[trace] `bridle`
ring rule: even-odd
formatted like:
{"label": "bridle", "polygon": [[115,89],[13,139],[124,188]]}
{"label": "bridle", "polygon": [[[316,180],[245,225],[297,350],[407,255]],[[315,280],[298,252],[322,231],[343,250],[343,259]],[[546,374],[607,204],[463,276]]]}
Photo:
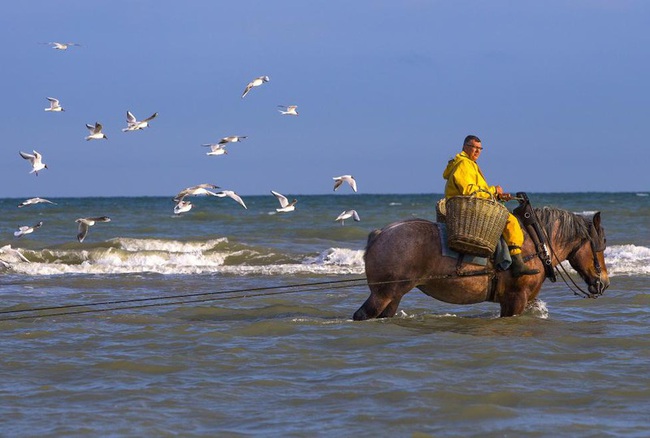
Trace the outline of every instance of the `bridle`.
{"label": "bridle", "polygon": [[[588,232],[589,236],[590,247],[592,254],[593,265],[598,277],[594,284],[596,287],[597,292],[593,293],[586,291],[574,281],[562,264],[562,262],[557,255],[552,245],[551,240],[544,229],[542,229],[548,244],[550,254],[556,259],[557,263],[554,270],[559,274],[566,286],[577,296],[581,296],[585,298],[596,298],[604,293],[605,286],[602,280],[602,269],[597,253],[605,250],[606,246],[599,237],[596,228],[593,223],[590,223]],[[567,260],[573,258],[579,249],[583,246],[584,239],[567,255]],[[569,283],[569,280],[573,284],[573,288]],[[560,269],[565,273],[563,274]]]}
{"label": "bridle", "polygon": [[[573,291],[575,295],[582,296],[586,298],[596,298],[604,293],[605,287],[604,283],[602,280],[602,268],[598,258],[598,252],[601,252],[605,250],[606,246],[600,239],[594,225],[590,223],[589,234],[589,240],[593,263],[594,268],[598,277],[593,285],[597,288],[595,293],[583,290],[579,285],[575,283],[557,257],[552,249],[550,249],[558,262],[556,269],[569,289]],[[561,268],[569,279],[578,290],[581,293],[577,293],[568,283],[565,277],[558,271],[557,266]],[[567,257],[567,260],[572,259],[580,248],[581,248],[584,241],[583,241],[571,251]]]}

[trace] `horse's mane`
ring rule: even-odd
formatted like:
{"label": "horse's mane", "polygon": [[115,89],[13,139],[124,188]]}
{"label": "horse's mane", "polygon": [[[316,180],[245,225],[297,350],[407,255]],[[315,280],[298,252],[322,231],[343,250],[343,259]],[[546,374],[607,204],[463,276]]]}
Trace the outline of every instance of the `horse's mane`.
{"label": "horse's mane", "polygon": [[559,243],[566,243],[570,242],[577,237],[581,239],[589,239],[589,223],[586,217],[564,210],[547,206],[534,209],[538,220],[545,229],[548,236],[552,235],[556,222],[557,224],[556,237]]}

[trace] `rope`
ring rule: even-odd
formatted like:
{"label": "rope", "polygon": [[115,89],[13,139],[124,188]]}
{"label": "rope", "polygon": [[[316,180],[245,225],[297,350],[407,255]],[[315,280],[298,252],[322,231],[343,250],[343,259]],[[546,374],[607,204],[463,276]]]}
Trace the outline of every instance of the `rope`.
{"label": "rope", "polygon": [[[169,301],[204,296],[210,296],[210,298],[162,303],[145,304],[97,309],[88,309],[71,312],[61,312],[37,316],[53,316],[127,309],[133,309],[149,307],[221,300],[228,299],[252,297],[296,292],[298,291],[283,291],[272,293],[265,293],[249,294],[256,292],[271,290],[311,287],[308,291],[348,287],[347,283],[366,281],[365,277],[353,279],[340,280],[284,285],[220,291],[155,297],[107,301],[82,304],[73,304],[57,306],[38,307],[25,309],[7,310],[0,311],[0,315],[6,315],[83,308],[105,306],[111,306],[134,303],[144,303],[154,301]],[[5,321],[31,318],[35,316],[30,315],[4,318],[0,318],[0,322]],[[229,295],[243,293],[244,295],[214,298],[213,295]],[[346,283],[347,284],[331,287],[333,285]],[[405,281],[409,280],[395,280],[394,282]],[[360,283],[353,286],[361,286]],[[321,286],[314,289],[314,286]]]}
{"label": "rope", "polygon": [[[342,285],[328,286],[336,283],[358,281],[361,279],[355,280],[346,280],[329,282],[307,283],[300,285],[291,285],[287,287],[307,286],[312,285],[320,285],[322,286],[300,290],[280,291],[265,293],[256,293],[241,295],[223,297],[225,296],[171,302],[165,303],[152,303],[108,308],[90,309],[82,309],[73,311],[50,313],[42,315],[27,315],[4,318],[0,319],[0,322],[39,318],[46,317],[63,316],[83,314],[113,311],[139,309],[146,308],[199,303],[208,302],[221,301],[238,298],[248,298],[264,296],[272,296],[290,293],[338,289],[349,287],[347,284]],[[104,303],[93,303],[85,305],[73,305],[44,308],[39,309],[56,310],[85,307],[102,305]],[[116,303],[124,303],[151,300],[157,300],[170,299],[165,297],[148,298],[119,301]],[[189,297],[193,296],[234,293],[233,291],[222,291],[222,292],[199,294],[191,294],[185,296]],[[4,314],[15,312],[34,312],[38,309],[25,309],[21,310],[0,312]],[[241,291],[253,291],[267,289],[276,289],[279,287],[270,287],[268,288],[255,288]],[[184,297],[182,294],[175,297]]]}
{"label": "rope", "polygon": [[[81,304],[73,304],[58,306],[52,306],[0,311],[0,315],[8,315],[8,317],[0,318],[0,322],[49,317],[136,309],[219,301],[266,296],[272,296],[290,293],[337,289],[361,286],[365,284],[369,286],[426,280],[450,278],[450,275],[439,275],[416,279],[408,279],[390,280],[368,283],[366,278],[361,278],[283,285],[211,292],[164,296],[147,298],[139,298],[124,300],[118,300]],[[33,315],[34,312],[56,311],[53,313],[49,313]],[[30,313],[30,315],[10,316],[24,313]],[[303,288],[298,290],[285,290],[293,288]],[[276,292],[261,292],[270,290],[276,290]],[[196,297],[205,297],[207,298],[188,299]],[[172,302],[151,302],[154,301],[170,301]],[[71,311],[56,312],[60,310],[69,310]],[[115,306],[119,307],[104,307],[102,306]],[[130,305],[132,303],[143,303]]]}
{"label": "rope", "polygon": [[[367,282],[366,278],[349,279],[273,286],[200,293],[172,295],[157,297],[107,301],[82,304],[75,304],[0,311],[0,315],[15,315],[25,313],[30,313],[76,309],[80,310],[73,311],[50,313],[35,315],[11,316],[0,318],[0,322],[47,317],[83,314],[101,312],[166,306],[219,301],[238,298],[246,298],[277,295],[291,293],[329,289],[336,289],[349,287],[349,283]],[[592,297],[592,295],[581,289],[571,277],[563,266],[553,247],[544,227],[540,227],[546,238],[552,256],[557,260],[558,264],[573,284],[581,293],[580,295],[571,287],[556,265],[555,269],[567,287],[577,296]],[[404,279],[367,283],[368,286],[375,285],[414,281],[417,279]],[[448,275],[426,277],[427,280],[448,278]],[[280,290],[276,292],[254,293],[270,290]],[[304,287],[308,288],[300,290],[285,290]],[[206,298],[186,300],[186,298],[207,297]],[[96,308],[101,306],[118,306],[120,307]],[[222,295],[244,294],[232,296],[224,296]],[[151,302],[154,301],[169,301],[173,302]],[[134,303],[144,303],[142,304],[128,305]]]}

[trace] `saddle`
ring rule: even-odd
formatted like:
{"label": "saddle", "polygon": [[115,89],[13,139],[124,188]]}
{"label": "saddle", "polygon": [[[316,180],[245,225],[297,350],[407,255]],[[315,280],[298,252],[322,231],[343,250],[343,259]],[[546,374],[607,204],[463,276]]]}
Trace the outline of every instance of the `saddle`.
{"label": "saddle", "polygon": [[489,260],[498,270],[507,270],[512,262],[508,247],[504,239],[500,237],[494,253],[490,258],[467,254],[462,254],[450,248],[448,244],[448,237],[446,225],[447,224],[438,222],[436,224],[439,230],[441,248],[441,252],[443,256],[454,258],[460,263],[468,263],[483,266],[487,266]]}
{"label": "saddle", "polygon": [[[518,219],[527,233],[534,243],[536,252],[528,258],[538,256],[542,262],[544,267],[545,275],[552,282],[556,282],[556,277],[549,251],[549,243],[546,235],[543,231],[537,220],[535,213],[526,192],[517,192],[516,195],[519,205],[512,212]],[[447,240],[446,219],[446,201],[443,197],[436,205],[436,219],[440,234],[442,253],[443,256],[453,257],[457,259],[459,264],[464,262],[487,266],[488,258],[464,254],[463,255],[449,248]],[[495,252],[491,258],[493,260],[494,266],[501,270],[507,270],[512,262],[507,246],[502,236],[498,242]]]}

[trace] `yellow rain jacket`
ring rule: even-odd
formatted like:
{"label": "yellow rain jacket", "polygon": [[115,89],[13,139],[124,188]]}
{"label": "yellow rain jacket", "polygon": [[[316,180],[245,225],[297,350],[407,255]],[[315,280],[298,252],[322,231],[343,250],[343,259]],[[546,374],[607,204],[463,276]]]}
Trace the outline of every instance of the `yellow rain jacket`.
{"label": "yellow rain jacket", "polygon": [[[479,189],[486,190],[496,197],[497,190],[495,186],[488,185],[477,163],[470,159],[466,153],[462,151],[449,161],[443,173],[443,178],[447,180],[445,187],[445,198],[449,198],[455,196],[469,196]],[[503,236],[508,246],[511,247],[510,254],[516,254],[521,253],[520,249],[524,241],[524,236],[518,221],[512,214],[509,214],[503,234]],[[489,198],[488,194],[483,192],[479,192],[475,195],[482,198]]]}

